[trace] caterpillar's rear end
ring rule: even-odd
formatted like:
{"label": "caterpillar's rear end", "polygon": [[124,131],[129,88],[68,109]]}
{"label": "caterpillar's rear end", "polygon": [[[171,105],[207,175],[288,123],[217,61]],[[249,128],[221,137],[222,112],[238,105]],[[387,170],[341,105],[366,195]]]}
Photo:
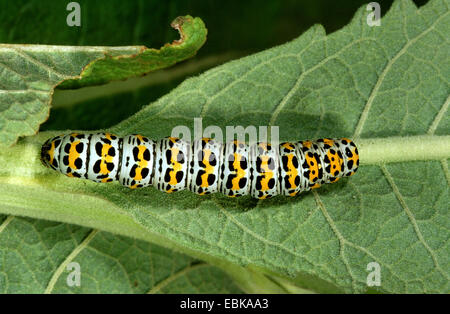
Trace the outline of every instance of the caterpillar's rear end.
{"label": "caterpillar's rear end", "polygon": [[170,137],[154,141],[140,135],[129,135],[122,138],[109,133],[87,134],[79,134],[73,133],[52,138],[45,142],[41,150],[41,160],[48,166],[68,176],[88,179],[97,182],[119,181],[122,185],[134,188],[152,186],[168,193],[186,189],[201,195],[220,192],[231,197],[245,196],[249,194],[256,198],[265,199],[278,195],[295,196],[301,192],[320,187],[322,184],[335,182],[342,177],[354,175],[359,165],[359,157],[356,145],[350,140],[345,138],[335,139],[321,139],[314,141],[285,142],[275,147],[267,143],[258,143],[251,146],[237,141],[222,144],[213,139],[203,138],[190,143],[174,137]]}

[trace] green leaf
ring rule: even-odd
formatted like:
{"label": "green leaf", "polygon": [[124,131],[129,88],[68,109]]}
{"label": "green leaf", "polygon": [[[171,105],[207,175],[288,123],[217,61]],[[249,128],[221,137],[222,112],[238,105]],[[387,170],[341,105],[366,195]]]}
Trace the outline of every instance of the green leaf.
{"label": "green leaf", "polygon": [[[255,286],[275,291],[264,278],[270,278],[286,291],[345,292],[448,292],[450,265],[448,190],[450,179],[448,164],[450,153],[449,119],[447,113],[449,101],[449,44],[445,36],[450,30],[448,2],[433,0],[418,10],[411,1],[396,1],[377,27],[369,27],[366,22],[368,12],[362,7],[350,23],[341,30],[327,36],[321,26],[315,26],[294,41],[224,65],[187,80],[171,92],[110,130],[120,135],[137,132],[156,139],[170,134],[173,127],[179,125],[193,126],[193,117],[203,117],[203,126],[252,125],[279,125],[281,141],[323,137],[352,137],[360,148],[361,168],[355,176],[295,198],[279,197],[261,202],[249,198],[229,199],[219,194],[201,197],[186,191],[168,195],[151,188],[130,191],[117,184],[101,184],[68,178],[44,168],[39,162],[39,148],[45,139],[60,132],[44,132],[20,141],[16,147],[0,153],[0,211],[4,213],[68,222],[171,246],[197,258],[219,266],[238,280],[250,276],[245,291],[255,291]],[[375,261],[381,266],[381,286],[369,288],[366,281],[369,272],[366,266]],[[242,276],[235,275],[243,269]]]}
{"label": "green leaf", "polygon": [[195,55],[197,51],[205,43],[207,31],[203,22],[200,18],[192,18],[191,16],[177,17],[172,23],[171,26],[179,31],[181,38],[170,44],[167,44],[160,49],[151,49],[141,46],[134,54],[126,55],[107,55],[102,59],[93,61],[84,68],[79,78],[66,80],[57,87],[59,88],[77,88],[90,85],[103,84],[115,80],[123,80],[132,77],[139,76],[160,69],[165,68]]}
{"label": "green leaf", "polygon": [[181,38],[171,44],[167,44],[159,50],[147,48],[143,46],[115,47],[51,46],[39,45],[22,45],[0,44],[0,146],[14,144],[19,136],[31,135],[36,133],[40,124],[48,118],[51,99],[55,86],[63,88],[76,88],[89,85],[101,84],[114,80],[121,80],[131,77],[142,75],[169,66],[193,56],[206,40],[206,29],[201,19],[187,16],[175,19],[172,26],[180,32]]}
{"label": "green leaf", "polygon": [[[0,225],[0,293],[201,293],[243,293],[224,272],[217,268],[168,249],[142,241],[82,227],[53,222],[8,216]],[[80,278],[79,286],[74,285],[73,263],[79,264]]]}

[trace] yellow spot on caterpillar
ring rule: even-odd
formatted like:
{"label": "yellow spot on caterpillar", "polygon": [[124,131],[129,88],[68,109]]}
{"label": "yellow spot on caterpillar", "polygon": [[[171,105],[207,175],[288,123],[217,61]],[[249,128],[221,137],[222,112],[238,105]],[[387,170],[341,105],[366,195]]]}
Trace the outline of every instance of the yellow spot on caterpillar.
{"label": "yellow spot on caterpillar", "polygon": [[113,140],[112,137],[113,135],[110,133],[105,133],[105,137],[109,140],[112,141]]}
{"label": "yellow spot on caterpillar", "polygon": [[53,141],[52,140],[51,145],[50,149],[47,152],[47,153],[49,156],[50,157],[48,163],[49,164],[51,165],[52,164],[54,159],[55,145],[55,141]]}
{"label": "yellow spot on caterpillar", "polygon": [[330,172],[334,177],[334,173],[337,171],[341,172],[342,168],[343,160],[340,158],[339,157],[337,153],[332,154],[330,149],[327,151],[327,155],[330,161]]}
{"label": "yellow spot on caterpillar", "polygon": [[144,142],[144,137],[141,135],[136,135],[137,138],[142,142]]}
{"label": "yellow spot on caterpillar", "polygon": [[[174,185],[178,184],[177,177],[176,179],[176,175],[182,168],[182,164],[178,162],[178,158],[179,150],[178,148],[171,148],[171,159],[172,169],[170,172],[170,179],[169,183],[170,185]],[[171,193],[172,188],[171,190],[165,192],[170,193]],[[175,155],[175,159],[174,157]]]}
{"label": "yellow spot on caterpillar", "polygon": [[348,158],[347,157],[347,161],[348,161],[352,160],[353,162],[353,167],[354,169],[357,165],[358,159],[359,161],[359,156],[356,152],[356,146],[352,151],[352,157]]}
{"label": "yellow spot on caterpillar", "polygon": [[[293,155],[292,153],[287,155],[288,160],[287,164],[288,170],[287,174],[289,178],[288,180],[290,184],[290,188],[293,189],[297,188],[297,186],[295,183],[295,179],[298,175],[298,169],[295,167],[294,166],[292,161],[294,157],[294,153]],[[291,195],[292,197],[292,192]]]}
{"label": "yellow spot on caterpillar", "polygon": [[330,146],[333,146],[334,145],[334,141],[330,139],[324,139],[324,144],[326,144]]}
{"label": "yellow spot on caterpillar", "polygon": [[138,164],[138,166],[135,171],[135,173],[134,180],[139,181],[143,179],[142,176],[142,170],[147,167],[148,163],[148,161],[144,159],[144,152],[145,152],[147,148],[143,145],[139,145],[138,148],[139,152],[138,153],[138,158],[139,160],[137,164]]}
{"label": "yellow spot on caterpillar", "polygon": [[179,139],[180,138],[174,137],[169,137],[169,139],[172,143],[176,143]]}
{"label": "yellow spot on caterpillar", "polygon": [[102,149],[102,153],[100,167],[100,173],[105,175],[110,173],[110,172],[107,167],[107,163],[112,163],[114,159],[114,157],[109,155],[109,149],[113,146],[109,144],[103,144]]}
{"label": "yellow spot on caterpillar", "polygon": [[310,182],[313,182],[316,177],[317,179],[319,171],[319,169],[318,165],[314,156],[313,154],[313,157],[308,156],[311,155],[307,153],[305,156],[308,166],[309,164],[309,169],[310,173],[309,174],[309,178]]}
{"label": "yellow spot on caterpillar", "polygon": [[234,168],[236,173],[236,177],[232,179],[232,186],[231,190],[236,191],[240,190],[239,183],[240,180],[245,177],[246,172],[241,167],[240,160],[241,162],[242,155],[241,155],[237,153],[232,154],[234,155],[233,168]]}
{"label": "yellow spot on caterpillar", "polygon": [[77,152],[76,147],[80,142],[79,140],[69,144],[71,145],[70,147],[68,159],[69,159],[69,168],[76,170],[78,169],[75,164],[75,161],[78,157],[79,159],[80,154]]}
{"label": "yellow spot on caterpillar", "polygon": [[294,150],[294,147],[292,143],[291,143],[285,142],[287,143],[283,143],[282,146],[282,147],[286,148],[290,150]]}
{"label": "yellow spot on caterpillar", "polygon": [[210,161],[211,151],[207,149],[204,150],[203,162],[205,165],[205,173],[201,175],[202,182],[200,186],[203,188],[208,187],[209,187],[208,178],[208,176],[214,172],[214,168],[211,164],[210,166]]}
{"label": "yellow spot on caterpillar", "polygon": [[269,185],[268,187],[269,180],[273,178],[273,172],[269,167],[268,163],[270,159],[270,157],[266,155],[262,155],[261,157],[260,155],[261,163],[261,168],[263,177],[261,180],[261,191],[265,191],[269,190]]}

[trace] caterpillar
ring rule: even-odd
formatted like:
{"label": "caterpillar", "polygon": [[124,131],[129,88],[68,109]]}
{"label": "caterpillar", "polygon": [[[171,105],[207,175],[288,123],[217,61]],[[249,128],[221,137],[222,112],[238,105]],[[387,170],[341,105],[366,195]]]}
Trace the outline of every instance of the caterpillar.
{"label": "caterpillar", "polygon": [[50,138],[41,147],[41,160],[45,165],[70,177],[84,178],[97,182],[107,182],[118,181],[123,185],[132,189],[151,186],[168,193],[186,189],[201,195],[220,192],[233,198],[250,194],[254,198],[265,199],[276,195],[295,196],[301,192],[320,187],[322,184],[336,182],[342,177],[354,175],[359,165],[358,150],[354,142],[346,138],[334,139],[326,138],[313,141],[284,142],[275,147],[268,143],[257,143],[250,146],[242,142],[234,141],[223,144],[213,139],[203,138],[196,140],[191,143],[175,137],[169,137],[154,141],[143,136],[135,134],[121,137],[108,133],[86,134],[73,133]]}

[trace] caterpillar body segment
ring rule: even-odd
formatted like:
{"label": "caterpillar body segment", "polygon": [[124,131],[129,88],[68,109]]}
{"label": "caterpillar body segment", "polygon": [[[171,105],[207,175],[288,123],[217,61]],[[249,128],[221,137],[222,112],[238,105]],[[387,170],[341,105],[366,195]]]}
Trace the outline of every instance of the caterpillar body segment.
{"label": "caterpillar body segment", "polygon": [[120,156],[119,163],[119,180],[122,185],[127,186],[133,189],[153,185],[156,143],[149,139],[140,135],[127,135],[122,140],[122,150],[118,152]]}
{"label": "caterpillar body segment", "polygon": [[248,160],[249,160],[249,150],[246,144],[237,140],[224,144],[219,185],[219,191],[224,194],[231,197],[237,197],[247,195],[249,192],[249,184],[250,172]]}
{"label": "caterpillar body segment", "polygon": [[220,178],[223,150],[223,145],[213,139],[203,138],[193,142],[192,147],[192,154],[187,177],[187,184],[189,190],[200,195],[204,195],[218,192]]}

